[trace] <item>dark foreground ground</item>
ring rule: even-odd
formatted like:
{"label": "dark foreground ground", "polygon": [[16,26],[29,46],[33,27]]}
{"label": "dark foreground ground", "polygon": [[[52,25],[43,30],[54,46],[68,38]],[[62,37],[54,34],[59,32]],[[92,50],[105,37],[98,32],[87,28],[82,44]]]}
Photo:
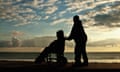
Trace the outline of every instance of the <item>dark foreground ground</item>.
{"label": "dark foreground ground", "polygon": [[120,72],[120,63],[89,63],[89,65],[85,67],[72,67],[72,64],[74,63],[68,63],[64,65],[59,65],[55,63],[48,63],[50,64],[46,63],[40,64],[36,64],[33,62],[19,61],[0,61],[0,72],[75,72],[75,71],[79,72],[77,71],[82,72],[98,72],[96,71],[103,72]]}

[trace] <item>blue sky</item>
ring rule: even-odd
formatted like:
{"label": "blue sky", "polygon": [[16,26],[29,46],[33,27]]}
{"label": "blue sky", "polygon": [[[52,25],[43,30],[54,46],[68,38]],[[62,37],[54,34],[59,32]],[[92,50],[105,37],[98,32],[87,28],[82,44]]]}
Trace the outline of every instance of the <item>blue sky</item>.
{"label": "blue sky", "polygon": [[120,1],[118,0],[0,0],[0,40],[10,40],[13,35],[15,35],[20,38],[22,39],[38,37],[43,36],[55,36],[56,31],[60,29],[64,30],[66,36],[68,36],[71,30],[72,24],[73,26],[72,17],[75,15],[79,15],[81,20],[82,20],[86,32],[89,38],[89,41],[94,41],[115,38],[119,39],[120,35],[120,12]]}

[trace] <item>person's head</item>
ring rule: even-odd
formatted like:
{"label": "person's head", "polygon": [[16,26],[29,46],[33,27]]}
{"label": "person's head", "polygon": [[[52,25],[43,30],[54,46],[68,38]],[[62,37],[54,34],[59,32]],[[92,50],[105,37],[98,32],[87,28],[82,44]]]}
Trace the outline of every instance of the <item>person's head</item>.
{"label": "person's head", "polygon": [[79,21],[79,16],[77,15],[76,14],[73,18],[73,20],[74,22]]}
{"label": "person's head", "polygon": [[64,38],[64,34],[63,30],[61,30],[57,31],[56,35],[57,33],[57,38]]}

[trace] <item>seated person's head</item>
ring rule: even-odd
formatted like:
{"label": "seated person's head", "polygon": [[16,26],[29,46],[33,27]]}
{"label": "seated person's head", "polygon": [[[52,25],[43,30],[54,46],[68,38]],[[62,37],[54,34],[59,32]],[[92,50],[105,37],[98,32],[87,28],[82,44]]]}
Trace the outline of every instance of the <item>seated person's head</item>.
{"label": "seated person's head", "polygon": [[57,30],[57,37],[58,39],[63,38],[64,38],[64,34],[63,30],[59,30],[58,32]]}

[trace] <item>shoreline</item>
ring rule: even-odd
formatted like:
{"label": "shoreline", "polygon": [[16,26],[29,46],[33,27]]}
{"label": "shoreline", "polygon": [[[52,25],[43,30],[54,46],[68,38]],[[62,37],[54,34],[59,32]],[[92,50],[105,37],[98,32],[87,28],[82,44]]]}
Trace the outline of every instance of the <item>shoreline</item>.
{"label": "shoreline", "polygon": [[[40,52],[46,47],[0,47],[0,52]],[[99,53],[104,52],[108,53],[112,52],[113,54],[113,52],[117,53],[118,52],[119,54],[120,50],[119,48],[120,48],[120,47],[114,47],[115,48],[111,47],[86,47],[88,53],[93,53],[91,52],[95,53],[93,52]],[[72,47],[65,47],[65,52],[74,52],[74,47],[70,48]]]}
{"label": "shoreline", "polygon": [[[120,63],[120,59],[89,59],[89,63]],[[2,61],[8,61],[9,63],[9,61],[22,62],[34,62],[35,59],[0,59],[0,63]],[[74,58],[73,60],[68,60],[68,63],[73,63],[74,62]]]}

